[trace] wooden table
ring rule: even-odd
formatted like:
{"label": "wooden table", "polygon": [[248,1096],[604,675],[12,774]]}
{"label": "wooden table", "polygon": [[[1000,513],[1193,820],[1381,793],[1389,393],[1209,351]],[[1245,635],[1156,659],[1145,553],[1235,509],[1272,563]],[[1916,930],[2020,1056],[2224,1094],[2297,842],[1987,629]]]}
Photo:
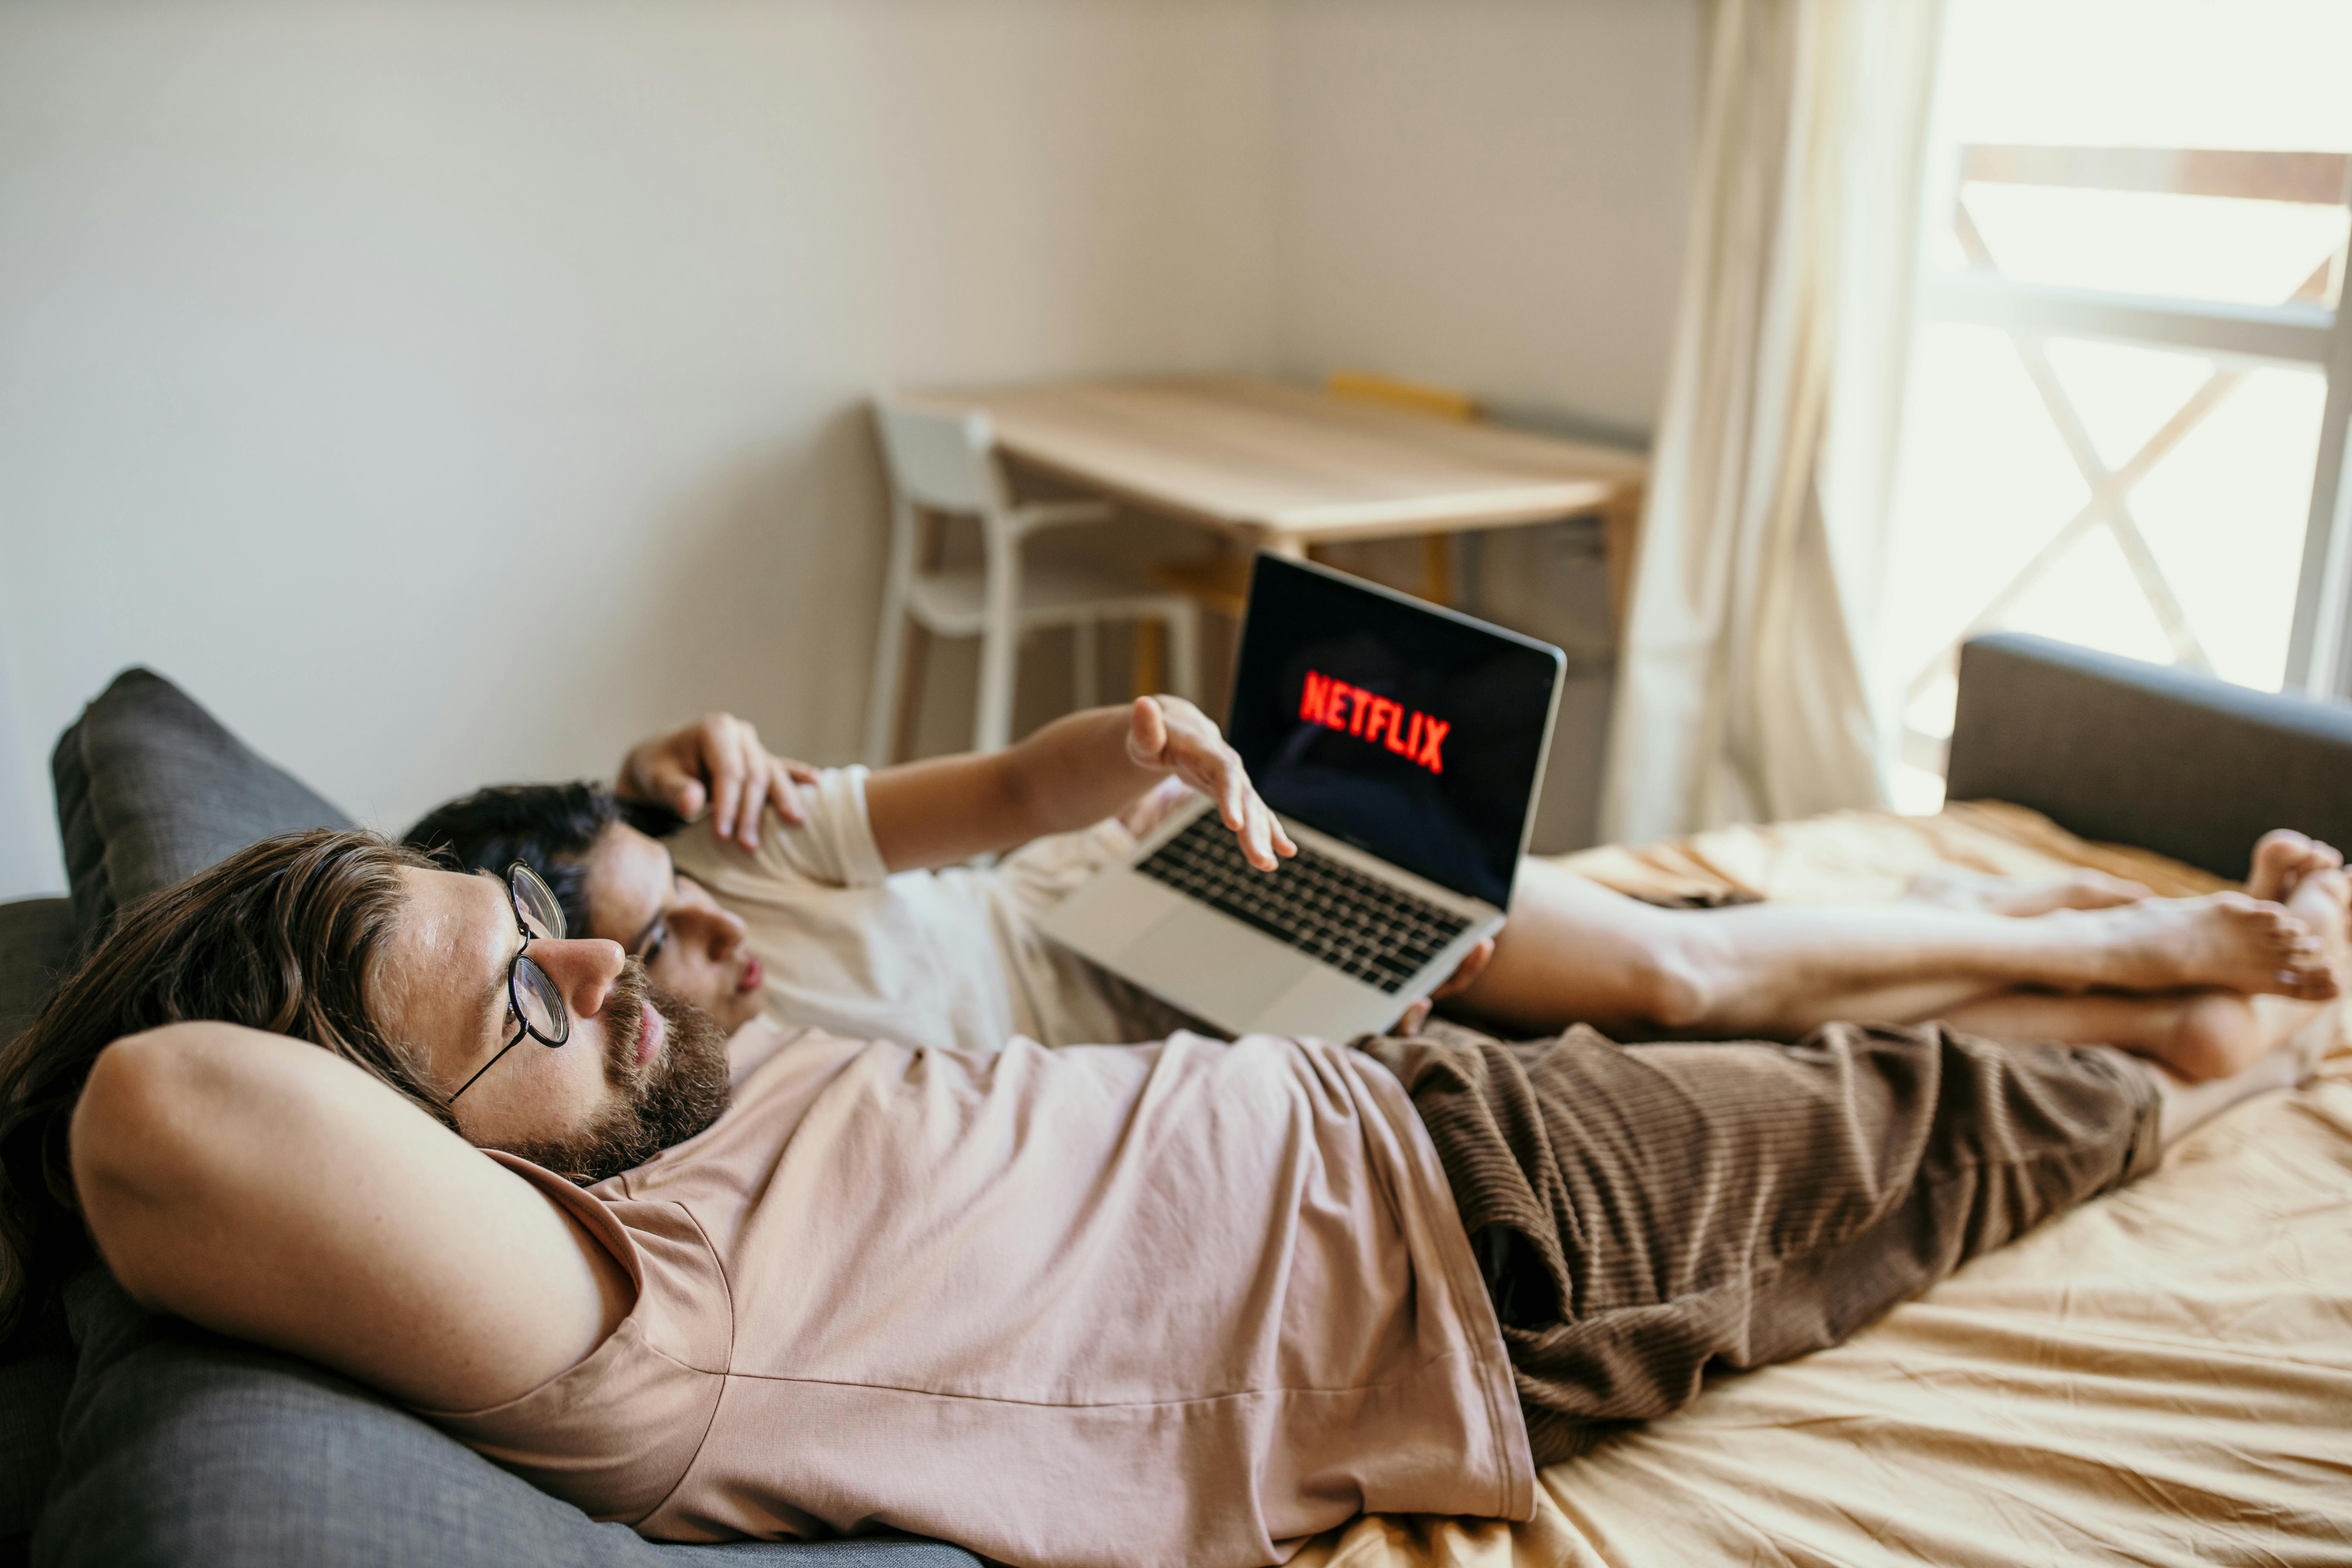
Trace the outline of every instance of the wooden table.
{"label": "wooden table", "polygon": [[1646,462],[1626,452],[1476,423],[1458,423],[1339,398],[1281,382],[1248,376],[1195,375],[933,390],[908,395],[917,400],[986,411],[1009,467],[1033,469],[1067,486],[1216,531],[1252,548],[1302,557],[1312,545],[1405,535],[1444,534],[1597,514],[1603,520],[1613,603],[1622,623]]}

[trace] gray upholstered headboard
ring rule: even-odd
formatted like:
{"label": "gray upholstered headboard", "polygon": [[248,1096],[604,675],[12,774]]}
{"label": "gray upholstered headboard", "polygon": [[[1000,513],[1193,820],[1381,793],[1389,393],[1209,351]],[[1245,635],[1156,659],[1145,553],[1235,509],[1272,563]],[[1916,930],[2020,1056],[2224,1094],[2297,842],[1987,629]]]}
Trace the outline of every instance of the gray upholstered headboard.
{"label": "gray upholstered headboard", "polygon": [[2031,807],[2082,837],[2148,847],[2230,878],[2243,878],[2254,839],[2273,826],[2294,827],[2352,851],[2352,703],[2251,690],[2195,671],[2153,665],[2021,633],[1979,637],[1963,647],[1947,783],[1949,799],[1999,798]]}

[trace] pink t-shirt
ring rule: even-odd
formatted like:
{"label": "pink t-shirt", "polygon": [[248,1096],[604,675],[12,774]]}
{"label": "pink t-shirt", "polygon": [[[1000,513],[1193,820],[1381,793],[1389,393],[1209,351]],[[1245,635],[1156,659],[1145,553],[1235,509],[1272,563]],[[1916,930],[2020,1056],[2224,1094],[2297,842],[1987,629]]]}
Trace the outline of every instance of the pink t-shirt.
{"label": "pink t-shirt", "polygon": [[700,1136],[585,1193],[520,1160],[499,1156],[583,1220],[637,1282],[635,1309],[597,1352],[541,1388],[499,1408],[431,1419],[547,1490],[661,1541],[809,1536],[892,1527],[950,1540],[1011,1564],[1269,1564],[1361,1510],[1530,1517],[1535,1479],[1506,1352],[1433,1146],[1398,1082],[1369,1058],[1327,1043],[1251,1037],[1228,1045],[1185,1034],[1150,1046],[1044,1048],[1023,1037],[992,1054],[845,1041],[810,1031],[739,1075],[733,1107]]}

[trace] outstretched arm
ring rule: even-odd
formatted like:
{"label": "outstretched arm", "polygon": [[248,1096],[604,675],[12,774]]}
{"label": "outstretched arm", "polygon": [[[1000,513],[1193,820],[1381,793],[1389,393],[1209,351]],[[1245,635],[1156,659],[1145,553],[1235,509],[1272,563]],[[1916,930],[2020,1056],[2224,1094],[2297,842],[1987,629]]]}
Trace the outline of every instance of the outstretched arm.
{"label": "outstretched arm", "polygon": [[71,1124],[72,1168],[84,1215],[100,1252],[135,1299],[215,1330],[314,1359],[421,1408],[469,1412],[519,1396],[584,1359],[629,1310],[633,1288],[619,1264],[550,1200],[364,1072],[314,1046],[222,1023],[180,1023],[119,1041],[100,1054]]}
{"label": "outstretched arm", "polygon": [[868,815],[877,847],[890,870],[948,865],[1047,834],[1084,827],[1117,812],[1160,781],[1172,775],[1210,796],[1254,865],[1269,871],[1297,848],[1255,789],[1241,761],[1213,721],[1182,698],[1141,697],[1127,707],[1093,710],[1057,720],[1006,751],[950,756],[896,766],[872,775],[866,785]]}

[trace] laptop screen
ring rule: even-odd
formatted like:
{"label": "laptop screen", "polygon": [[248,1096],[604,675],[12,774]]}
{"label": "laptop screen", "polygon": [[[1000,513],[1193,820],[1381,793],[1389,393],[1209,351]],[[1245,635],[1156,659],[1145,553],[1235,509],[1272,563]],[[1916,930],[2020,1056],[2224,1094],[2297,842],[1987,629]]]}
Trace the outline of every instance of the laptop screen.
{"label": "laptop screen", "polygon": [[1255,563],[1228,731],[1260,793],[1276,811],[1457,891],[1506,906],[1548,746],[1563,658],[1555,647],[1326,569],[1262,554]]}

